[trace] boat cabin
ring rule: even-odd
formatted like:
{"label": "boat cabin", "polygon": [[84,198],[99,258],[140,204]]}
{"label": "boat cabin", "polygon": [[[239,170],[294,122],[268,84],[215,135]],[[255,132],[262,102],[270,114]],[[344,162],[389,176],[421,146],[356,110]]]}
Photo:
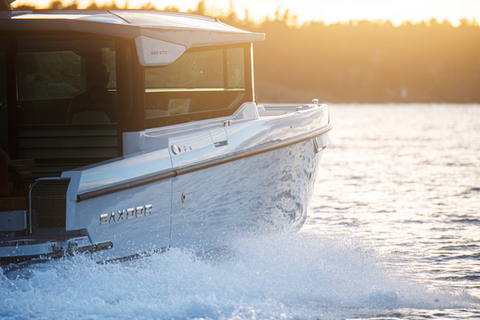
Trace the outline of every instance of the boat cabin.
{"label": "boat cabin", "polygon": [[193,121],[232,115],[243,103],[254,100],[252,60],[252,41],[263,40],[264,34],[249,33],[226,25],[216,19],[179,13],[140,11],[120,11],[0,11],[0,200],[0,210],[11,210],[12,201],[6,202],[6,197],[26,197],[27,187],[34,179],[45,177],[59,177],[62,172],[124,155],[124,133]]}

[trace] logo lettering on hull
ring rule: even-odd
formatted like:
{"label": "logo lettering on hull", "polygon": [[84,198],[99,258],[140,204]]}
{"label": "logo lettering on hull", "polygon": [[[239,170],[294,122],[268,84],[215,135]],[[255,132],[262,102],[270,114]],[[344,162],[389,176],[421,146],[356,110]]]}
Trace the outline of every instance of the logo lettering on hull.
{"label": "logo lettering on hull", "polygon": [[116,212],[107,213],[99,215],[100,225],[104,225],[112,223],[117,223],[123,220],[123,221],[147,216],[152,214],[152,204],[142,206],[138,206],[134,208],[123,209]]}

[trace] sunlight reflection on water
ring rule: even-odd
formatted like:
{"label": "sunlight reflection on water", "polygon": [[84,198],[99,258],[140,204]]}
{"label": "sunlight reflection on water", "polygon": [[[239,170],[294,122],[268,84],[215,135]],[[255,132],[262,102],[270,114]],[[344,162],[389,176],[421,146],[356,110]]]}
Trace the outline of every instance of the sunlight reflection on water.
{"label": "sunlight reflection on water", "polygon": [[201,255],[174,249],[162,254],[122,264],[99,265],[82,256],[56,261],[49,261],[18,268],[4,268],[0,278],[0,318],[73,319],[294,319],[387,318],[392,319],[447,318],[458,319],[480,317],[479,303],[480,293],[480,234],[478,230],[480,223],[480,106],[418,105],[381,105],[375,106],[331,105],[334,128],[330,135],[330,143],[324,154],[307,222],[299,234],[288,234],[241,240],[232,247]]}
{"label": "sunlight reflection on water", "polygon": [[314,229],[317,234],[344,234],[368,241],[378,250],[387,254],[392,264],[401,265],[426,281],[438,287],[452,287],[460,290],[467,289],[471,293],[480,296],[480,269],[477,264],[480,252],[480,162],[480,105],[370,105],[356,106],[348,105],[330,106],[335,129],[331,134],[329,148],[323,157],[321,174],[316,189],[309,220],[304,230]]}

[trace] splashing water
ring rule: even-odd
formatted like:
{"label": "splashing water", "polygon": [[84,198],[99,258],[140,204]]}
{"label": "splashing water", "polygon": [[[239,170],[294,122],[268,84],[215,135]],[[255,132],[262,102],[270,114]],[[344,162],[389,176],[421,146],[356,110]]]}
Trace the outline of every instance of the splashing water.
{"label": "splashing water", "polygon": [[4,270],[0,278],[0,317],[25,318],[47,318],[144,319],[254,319],[331,318],[375,315],[389,309],[408,308],[434,309],[467,306],[468,296],[433,293],[384,267],[375,252],[344,239],[322,238],[313,235],[295,234],[241,240],[233,247],[201,255],[174,249],[165,253],[126,263],[101,265],[81,256]]}
{"label": "splashing water", "polygon": [[323,157],[319,180],[309,212],[309,218],[299,234],[274,235],[255,239],[244,239],[227,248],[200,254],[177,249],[126,263],[100,265],[83,256],[0,269],[0,318],[13,319],[267,319],[343,319],[347,318],[430,319],[453,319],[480,318],[479,250],[480,192],[480,106],[420,105],[385,105],[367,106],[346,105],[331,107],[334,125],[329,147]]}

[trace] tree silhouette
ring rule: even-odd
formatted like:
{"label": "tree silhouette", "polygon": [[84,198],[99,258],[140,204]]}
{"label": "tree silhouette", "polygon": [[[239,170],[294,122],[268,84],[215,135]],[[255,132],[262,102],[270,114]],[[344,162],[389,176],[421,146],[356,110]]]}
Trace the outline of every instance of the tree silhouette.
{"label": "tree silhouette", "polygon": [[[266,33],[266,40],[255,44],[255,66],[257,94],[262,102],[306,102],[313,98],[318,98],[323,101],[344,102],[448,102],[468,103],[480,102],[480,27],[476,20],[461,19],[459,26],[454,26],[448,21],[440,22],[434,19],[418,23],[406,22],[396,27],[389,21],[353,21],[328,25],[320,21],[312,21],[298,26],[296,15],[292,16],[289,10],[277,9],[273,21],[267,17],[261,22],[251,21],[247,9],[244,19],[239,19],[230,1],[229,12],[218,18],[227,24],[255,32]],[[79,7],[75,0],[65,6],[60,0],[53,0],[47,9],[75,9]],[[211,11],[202,0],[188,13],[208,15]],[[92,1],[85,9],[98,10],[118,9],[114,2],[100,6]],[[154,5],[149,2],[141,6],[142,10],[157,10]],[[34,6],[22,5],[15,10],[33,10]],[[178,8],[170,6],[162,10],[179,12]]]}

